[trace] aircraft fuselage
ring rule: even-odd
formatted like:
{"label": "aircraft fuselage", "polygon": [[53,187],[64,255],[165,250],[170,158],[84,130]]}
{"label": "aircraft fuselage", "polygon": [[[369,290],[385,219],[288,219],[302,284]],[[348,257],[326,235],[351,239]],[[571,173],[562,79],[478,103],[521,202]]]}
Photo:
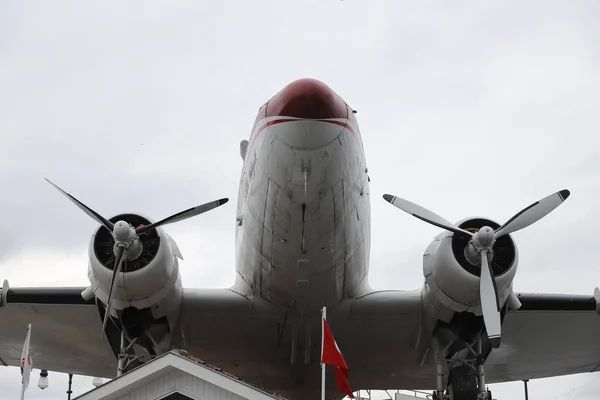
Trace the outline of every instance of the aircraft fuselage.
{"label": "aircraft fuselage", "polygon": [[368,178],[365,157],[360,132],[354,111],[335,93],[321,82],[310,79],[302,79],[291,83],[260,108],[245,153],[237,207],[236,252],[237,287],[246,287],[254,294],[284,307],[299,308],[303,305],[311,307],[334,304],[344,297],[356,295],[368,289],[367,277],[369,262],[370,236],[370,210]]}

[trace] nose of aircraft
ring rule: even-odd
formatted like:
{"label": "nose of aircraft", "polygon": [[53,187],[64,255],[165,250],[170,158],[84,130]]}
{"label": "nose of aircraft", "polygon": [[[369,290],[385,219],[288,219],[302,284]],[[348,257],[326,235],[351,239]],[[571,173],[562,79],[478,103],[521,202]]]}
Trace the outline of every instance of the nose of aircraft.
{"label": "nose of aircraft", "polygon": [[348,110],[344,101],[324,83],[314,79],[304,78],[295,81],[289,84],[272,98],[267,104],[266,113],[267,117],[283,116],[310,119],[348,118]]}

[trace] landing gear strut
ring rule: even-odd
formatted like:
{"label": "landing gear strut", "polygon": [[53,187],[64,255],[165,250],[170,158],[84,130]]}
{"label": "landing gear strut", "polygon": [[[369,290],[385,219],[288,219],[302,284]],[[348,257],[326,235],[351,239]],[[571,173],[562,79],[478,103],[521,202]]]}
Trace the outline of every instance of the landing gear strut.
{"label": "landing gear strut", "polygon": [[[486,389],[485,378],[485,373],[481,348],[481,339],[477,344],[477,352],[468,344],[470,352],[475,356],[473,358],[461,360],[446,359],[440,358],[437,363],[436,370],[436,390],[433,394],[433,400],[492,400],[492,392]],[[445,370],[449,368],[446,390],[444,390],[444,384]]]}
{"label": "landing gear strut", "polygon": [[132,354],[130,351],[137,342],[138,338],[134,338],[133,340],[129,340],[122,330],[121,335],[120,353],[119,351],[118,357],[117,376],[121,376],[130,367],[132,363],[145,358],[149,358],[151,359],[156,356],[152,354]]}

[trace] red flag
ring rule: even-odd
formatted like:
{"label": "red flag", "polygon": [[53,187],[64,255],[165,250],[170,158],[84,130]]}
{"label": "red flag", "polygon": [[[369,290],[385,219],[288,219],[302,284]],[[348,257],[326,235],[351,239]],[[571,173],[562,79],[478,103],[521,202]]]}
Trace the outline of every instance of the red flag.
{"label": "red flag", "polygon": [[323,327],[322,350],[321,361],[322,363],[332,365],[335,370],[337,385],[340,392],[345,394],[352,398],[354,398],[351,388],[347,380],[348,372],[348,368],[346,363],[329,328],[325,318],[322,318]]}

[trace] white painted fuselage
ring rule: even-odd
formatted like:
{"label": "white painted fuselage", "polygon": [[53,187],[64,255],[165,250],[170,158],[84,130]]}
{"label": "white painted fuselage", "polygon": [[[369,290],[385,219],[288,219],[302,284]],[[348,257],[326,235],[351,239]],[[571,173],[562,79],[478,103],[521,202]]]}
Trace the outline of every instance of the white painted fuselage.
{"label": "white painted fuselage", "polygon": [[[338,113],[339,118],[302,118],[291,115],[270,115],[268,101],[259,111],[245,152],[237,208],[236,249],[237,288],[287,308],[319,307],[333,304],[348,296],[354,296],[369,290],[367,281],[370,243],[370,207],[367,169],[359,127],[353,110],[343,102],[345,113]],[[309,91],[321,83],[311,80],[300,80],[290,85],[306,85],[300,90]],[[318,103],[313,109],[308,111],[319,117]],[[275,101],[284,102],[293,100],[285,99],[275,96]],[[302,114],[293,109],[290,114]],[[320,86],[317,90],[327,90]]]}

